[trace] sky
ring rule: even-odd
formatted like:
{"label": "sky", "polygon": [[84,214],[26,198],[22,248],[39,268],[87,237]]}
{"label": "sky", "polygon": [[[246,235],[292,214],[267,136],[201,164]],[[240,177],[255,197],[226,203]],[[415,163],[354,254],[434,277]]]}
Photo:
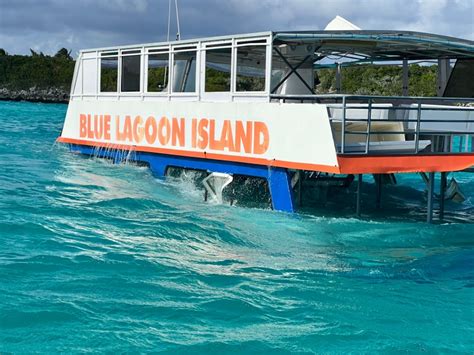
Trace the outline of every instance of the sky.
{"label": "sky", "polygon": [[[178,0],[182,39],[273,30],[320,30],[338,14],[365,30],[409,30],[435,33],[474,40],[474,0]],[[12,54],[29,54],[31,49],[53,55],[62,47],[70,48],[74,57],[80,49],[165,41],[167,34],[169,0],[0,0],[0,47]],[[173,40],[176,35],[175,15],[173,10],[171,27]]]}

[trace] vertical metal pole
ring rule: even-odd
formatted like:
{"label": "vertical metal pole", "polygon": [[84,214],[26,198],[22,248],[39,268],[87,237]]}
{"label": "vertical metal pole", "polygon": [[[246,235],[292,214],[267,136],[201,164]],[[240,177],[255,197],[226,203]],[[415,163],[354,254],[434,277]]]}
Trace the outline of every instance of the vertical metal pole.
{"label": "vertical metal pole", "polygon": [[438,97],[442,97],[444,93],[450,73],[450,64],[449,59],[438,59],[438,67],[437,80],[438,86],[437,95]]}
{"label": "vertical metal pole", "polygon": [[416,127],[415,140],[415,153],[418,154],[419,148],[419,143],[420,129],[421,111],[421,102],[418,102],[417,117]]}
{"label": "vertical metal pole", "polygon": [[428,194],[427,215],[427,223],[432,223],[433,221],[433,206],[434,186],[434,179],[435,173],[430,171],[428,181]]}
{"label": "vertical metal pole", "polygon": [[343,108],[342,126],[341,129],[341,153],[344,154],[345,146],[345,132],[346,114],[346,96],[343,96],[342,102]]}
{"label": "vertical metal pole", "polygon": [[442,59],[438,59],[437,70],[437,96],[440,97],[441,97],[443,93],[442,92]]}
{"label": "vertical metal pole", "polygon": [[441,221],[444,220],[445,199],[445,192],[447,184],[447,176],[446,172],[441,172],[440,188],[439,203],[439,218]]}
{"label": "vertical metal pole", "polygon": [[341,91],[342,85],[341,76],[341,64],[339,63],[337,63],[336,68],[336,93],[339,94],[340,94],[342,90]]}
{"label": "vertical metal pole", "polygon": [[357,186],[356,203],[356,213],[357,217],[360,217],[361,215],[361,192],[362,186],[363,174],[358,174]]}
{"label": "vertical metal pole", "polygon": [[408,61],[407,59],[403,59],[403,69],[402,88],[402,96],[408,96],[409,92],[408,86],[409,84],[409,76]]}
{"label": "vertical metal pole", "polygon": [[376,208],[380,210],[381,204],[382,184],[382,178],[381,174],[377,174],[375,175],[376,189]]}
{"label": "vertical metal pole", "polygon": [[176,16],[177,32],[176,39],[178,42],[181,38],[180,25],[179,13],[178,8],[178,0],[175,0],[175,8]]}
{"label": "vertical metal pole", "polygon": [[302,179],[304,175],[302,172],[303,171],[298,171],[298,203],[299,207],[302,207]]}
{"label": "vertical metal pole", "polygon": [[372,107],[372,99],[369,99],[368,106],[368,115],[367,128],[367,132],[365,152],[367,154],[369,154],[370,137],[371,125]]}

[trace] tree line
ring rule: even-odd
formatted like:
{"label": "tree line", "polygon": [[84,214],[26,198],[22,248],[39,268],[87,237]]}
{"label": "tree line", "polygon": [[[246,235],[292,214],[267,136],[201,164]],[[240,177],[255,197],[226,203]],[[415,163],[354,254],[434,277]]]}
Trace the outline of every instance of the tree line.
{"label": "tree line", "polygon": [[4,49],[0,49],[0,88],[5,88],[11,90],[27,90],[33,87],[44,89],[49,88],[60,88],[68,91],[70,87],[74,70],[75,62],[66,48],[61,48],[55,55],[51,56],[32,50],[30,55],[9,55]]}
{"label": "tree line", "polygon": [[[0,88],[6,88],[12,90],[27,90],[33,87],[41,89],[50,88],[58,88],[69,92],[74,70],[75,62],[66,48],[61,48],[56,54],[51,56],[31,49],[29,55],[10,55],[4,50],[0,48]],[[342,68],[342,92],[347,93],[366,95],[402,95],[402,68],[398,66],[374,65],[358,65]],[[430,66],[414,64],[410,64],[409,69],[409,96],[436,96],[437,65]],[[315,87],[316,93],[334,93],[336,89],[336,74],[335,69],[325,68],[316,71],[319,82]],[[212,84],[218,87],[224,85],[229,78],[227,73],[221,73],[222,79],[215,72],[212,78]]]}

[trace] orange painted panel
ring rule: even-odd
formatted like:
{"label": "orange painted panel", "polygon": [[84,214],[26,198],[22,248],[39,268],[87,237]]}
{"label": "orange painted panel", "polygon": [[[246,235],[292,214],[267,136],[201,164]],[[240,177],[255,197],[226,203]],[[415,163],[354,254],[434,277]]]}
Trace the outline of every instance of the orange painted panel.
{"label": "orange painted panel", "polygon": [[461,153],[450,155],[429,155],[407,156],[339,156],[338,158],[341,174],[385,173],[432,172],[436,172],[459,171],[474,166],[474,154],[470,153]]}

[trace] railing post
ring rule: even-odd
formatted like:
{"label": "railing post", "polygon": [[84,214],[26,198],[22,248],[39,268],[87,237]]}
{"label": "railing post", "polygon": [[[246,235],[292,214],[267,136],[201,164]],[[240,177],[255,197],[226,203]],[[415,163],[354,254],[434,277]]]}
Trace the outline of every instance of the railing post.
{"label": "railing post", "polygon": [[346,113],[346,96],[343,96],[342,100],[343,110],[342,122],[341,133],[341,154],[344,154],[345,148],[345,131]]}
{"label": "railing post", "polygon": [[421,111],[421,102],[418,102],[417,117],[416,127],[415,140],[415,153],[418,154],[419,150],[419,143],[420,129]]}
{"label": "railing post", "polygon": [[369,99],[368,106],[368,113],[367,130],[366,145],[365,154],[369,154],[370,136],[371,124],[372,106],[372,99]]}

